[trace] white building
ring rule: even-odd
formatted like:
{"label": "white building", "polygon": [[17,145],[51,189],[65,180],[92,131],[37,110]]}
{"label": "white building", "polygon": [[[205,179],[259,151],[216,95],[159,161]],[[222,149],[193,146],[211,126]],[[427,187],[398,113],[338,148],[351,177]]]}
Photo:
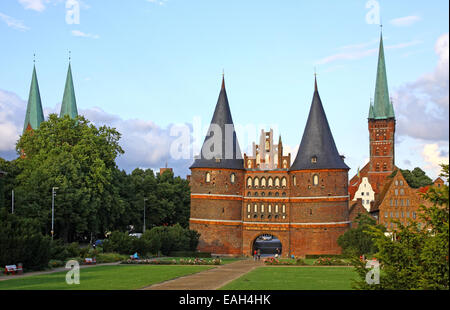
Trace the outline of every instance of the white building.
{"label": "white building", "polygon": [[371,201],[374,201],[375,197],[375,193],[372,188],[372,187],[369,182],[367,177],[363,177],[361,182],[354,196],[353,202],[354,201],[355,201],[359,198],[361,198],[363,207],[369,212],[370,210],[370,205]]}

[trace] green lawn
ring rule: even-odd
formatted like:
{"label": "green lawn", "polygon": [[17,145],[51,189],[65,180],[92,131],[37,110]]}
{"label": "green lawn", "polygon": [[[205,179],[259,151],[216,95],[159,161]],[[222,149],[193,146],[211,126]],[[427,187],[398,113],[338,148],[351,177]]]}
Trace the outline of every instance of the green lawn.
{"label": "green lawn", "polygon": [[357,276],[353,267],[285,267],[277,266],[275,267],[263,267],[257,268],[223,287],[220,289],[231,290],[351,290],[352,279],[356,279]]}
{"label": "green lawn", "polygon": [[80,269],[80,284],[67,285],[65,280],[66,272],[61,272],[50,274],[32,276],[21,278],[0,281],[0,290],[66,290],[70,289],[83,290],[126,290],[137,289],[174,278],[187,275],[213,268],[215,266],[173,266],[169,265],[165,266],[145,265],[116,265],[112,266],[100,266]]}

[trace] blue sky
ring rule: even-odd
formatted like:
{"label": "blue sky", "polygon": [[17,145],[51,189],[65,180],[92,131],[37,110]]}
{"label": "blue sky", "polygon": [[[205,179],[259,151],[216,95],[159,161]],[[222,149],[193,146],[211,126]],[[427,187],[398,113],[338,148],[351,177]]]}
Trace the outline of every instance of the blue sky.
{"label": "blue sky", "polygon": [[[312,98],[314,73],[316,69],[320,94],[339,151],[346,156],[352,173],[368,159],[367,115],[370,99],[374,93],[380,26],[367,23],[368,1],[352,1],[176,0],[157,1],[141,0],[80,0],[80,24],[67,24],[66,19],[66,0],[2,0],[0,4],[0,93],[0,134],[0,157],[13,158],[13,136],[17,139],[23,125],[20,105],[26,104],[30,84],[34,52],[43,106],[47,113],[58,111],[62,98],[68,62],[68,50],[72,55],[72,68],[79,111],[96,123],[105,123],[122,129],[126,155],[117,162],[123,168],[143,167],[158,168],[168,161],[182,177],[188,173],[186,160],[182,164],[168,158],[168,130],[173,123],[192,123],[195,117],[200,117],[203,126],[209,125],[220,88],[221,76],[224,69],[229,102],[235,124],[276,125],[285,143],[293,152],[300,142]],[[437,163],[448,159],[448,1],[379,1],[383,32],[389,89],[393,98],[397,121],[396,165],[402,168],[422,167],[433,177],[437,176]],[[246,148],[247,141],[240,141],[242,149]],[[13,105],[18,111],[9,111]],[[14,132],[13,125],[20,128]]]}

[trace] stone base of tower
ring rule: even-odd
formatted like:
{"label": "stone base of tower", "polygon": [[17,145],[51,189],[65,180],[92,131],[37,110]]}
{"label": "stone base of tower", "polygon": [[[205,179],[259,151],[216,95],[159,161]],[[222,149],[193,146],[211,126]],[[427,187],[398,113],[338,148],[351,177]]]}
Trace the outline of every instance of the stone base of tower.
{"label": "stone base of tower", "polygon": [[232,224],[232,223],[224,225],[215,223],[214,221],[201,223],[191,220],[190,223],[190,229],[195,230],[200,234],[199,243],[197,249],[201,252],[207,252],[219,255],[233,255],[238,256],[242,255],[242,251],[241,247],[242,241],[242,223]]}

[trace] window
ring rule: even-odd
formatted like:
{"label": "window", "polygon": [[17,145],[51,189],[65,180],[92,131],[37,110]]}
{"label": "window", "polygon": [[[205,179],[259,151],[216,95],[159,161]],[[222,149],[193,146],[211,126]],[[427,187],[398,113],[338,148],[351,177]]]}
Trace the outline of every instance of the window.
{"label": "window", "polygon": [[395,195],[397,196],[399,192],[398,193],[398,189],[395,189]]}
{"label": "window", "polygon": [[256,176],[256,178],[254,178],[253,184],[255,188],[259,187],[259,180]]}
{"label": "window", "polygon": [[387,218],[388,216],[388,212],[385,211],[384,213],[384,217]]}
{"label": "window", "polygon": [[265,204],[262,204],[261,207],[261,213],[264,213],[264,208],[265,210],[264,205]]}
{"label": "window", "polygon": [[276,192],[275,195],[277,197],[279,197],[279,192]]}
{"label": "window", "polygon": [[400,201],[400,206],[403,206],[404,205],[404,201],[402,198]]}
{"label": "window", "polygon": [[396,208],[398,205],[398,200],[396,198],[395,203]]}
{"label": "window", "polygon": [[271,213],[272,209],[270,203],[268,206],[268,213]]}
{"label": "window", "polygon": [[400,190],[400,195],[404,195],[404,190],[402,187]]}
{"label": "window", "polygon": [[272,177],[269,177],[268,182],[268,187],[272,187],[273,185],[273,181]]}
{"label": "window", "polygon": [[390,218],[393,218],[393,212],[391,210],[390,214]]}
{"label": "window", "polygon": [[255,191],[254,196],[258,196],[258,192],[256,192]]}
{"label": "window", "polygon": [[263,176],[263,178],[261,178],[261,187],[264,187],[262,188],[266,187],[266,180]]}
{"label": "window", "polygon": [[248,192],[247,196],[251,196],[251,192]]}
{"label": "window", "polygon": [[265,196],[265,192],[263,192],[262,191],[261,196]]}
{"label": "window", "polygon": [[282,213],[286,213],[286,207],[283,203],[282,208]]}
{"label": "window", "polygon": [[393,206],[393,199],[390,199],[390,206]]}
{"label": "window", "polygon": [[205,180],[208,184],[211,180],[211,176],[210,172],[207,172],[205,176]]}
{"label": "window", "polygon": [[247,187],[250,188],[252,187],[252,179],[253,178],[249,177],[247,179]]}
{"label": "window", "polygon": [[287,186],[287,181],[286,177],[283,177],[281,181],[281,185],[283,188]]}
{"label": "window", "polygon": [[317,156],[312,156],[311,159],[311,163],[315,164],[316,162],[317,164]]}
{"label": "window", "polygon": [[287,160],[283,160],[283,169],[287,169]]}
{"label": "window", "polygon": [[235,182],[235,177],[236,177],[235,173],[232,173],[230,177],[230,181],[233,185]]}
{"label": "window", "polygon": [[278,213],[279,209],[278,205],[275,205],[275,213]]}
{"label": "window", "polygon": [[361,195],[364,196],[364,192],[362,192]]}
{"label": "window", "polygon": [[406,206],[409,206],[410,203],[408,198],[406,201]]}
{"label": "window", "polygon": [[399,183],[402,187],[403,185],[403,180],[400,180]]}
{"label": "window", "polygon": [[251,206],[249,203],[247,206],[247,212],[250,213],[251,211]]}
{"label": "window", "polygon": [[275,187],[279,187],[280,185],[280,180],[277,176],[275,179]]}
{"label": "window", "polygon": [[416,212],[412,212],[412,215],[413,219],[416,219]]}
{"label": "window", "polygon": [[399,182],[398,184],[398,180],[395,180],[395,185],[398,186]]}
{"label": "window", "polygon": [[316,173],[314,176],[313,174],[313,185],[317,186],[319,183],[319,177]]}
{"label": "window", "polygon": [[247,165],[248,168],[251,168],[252,167],[252,163],[251,160],[248,160]]}
{"label": "window", "polygon": [[284,197],[286,197],[286,192],[283,192],[282,195]]}
{"label": "window", "polygon": [[258,209],[257,206],[257,204],[254,204],[254,212],[256,213]]}
{"label": "window", "polygon": [[409,218],[410,216],[410,212],[408,210],[406,213],[406,217]]}
{"label": "window", "polygon": [[296,182],[296,176],[293,176],[293,185],[296,186],[297,185]]}

